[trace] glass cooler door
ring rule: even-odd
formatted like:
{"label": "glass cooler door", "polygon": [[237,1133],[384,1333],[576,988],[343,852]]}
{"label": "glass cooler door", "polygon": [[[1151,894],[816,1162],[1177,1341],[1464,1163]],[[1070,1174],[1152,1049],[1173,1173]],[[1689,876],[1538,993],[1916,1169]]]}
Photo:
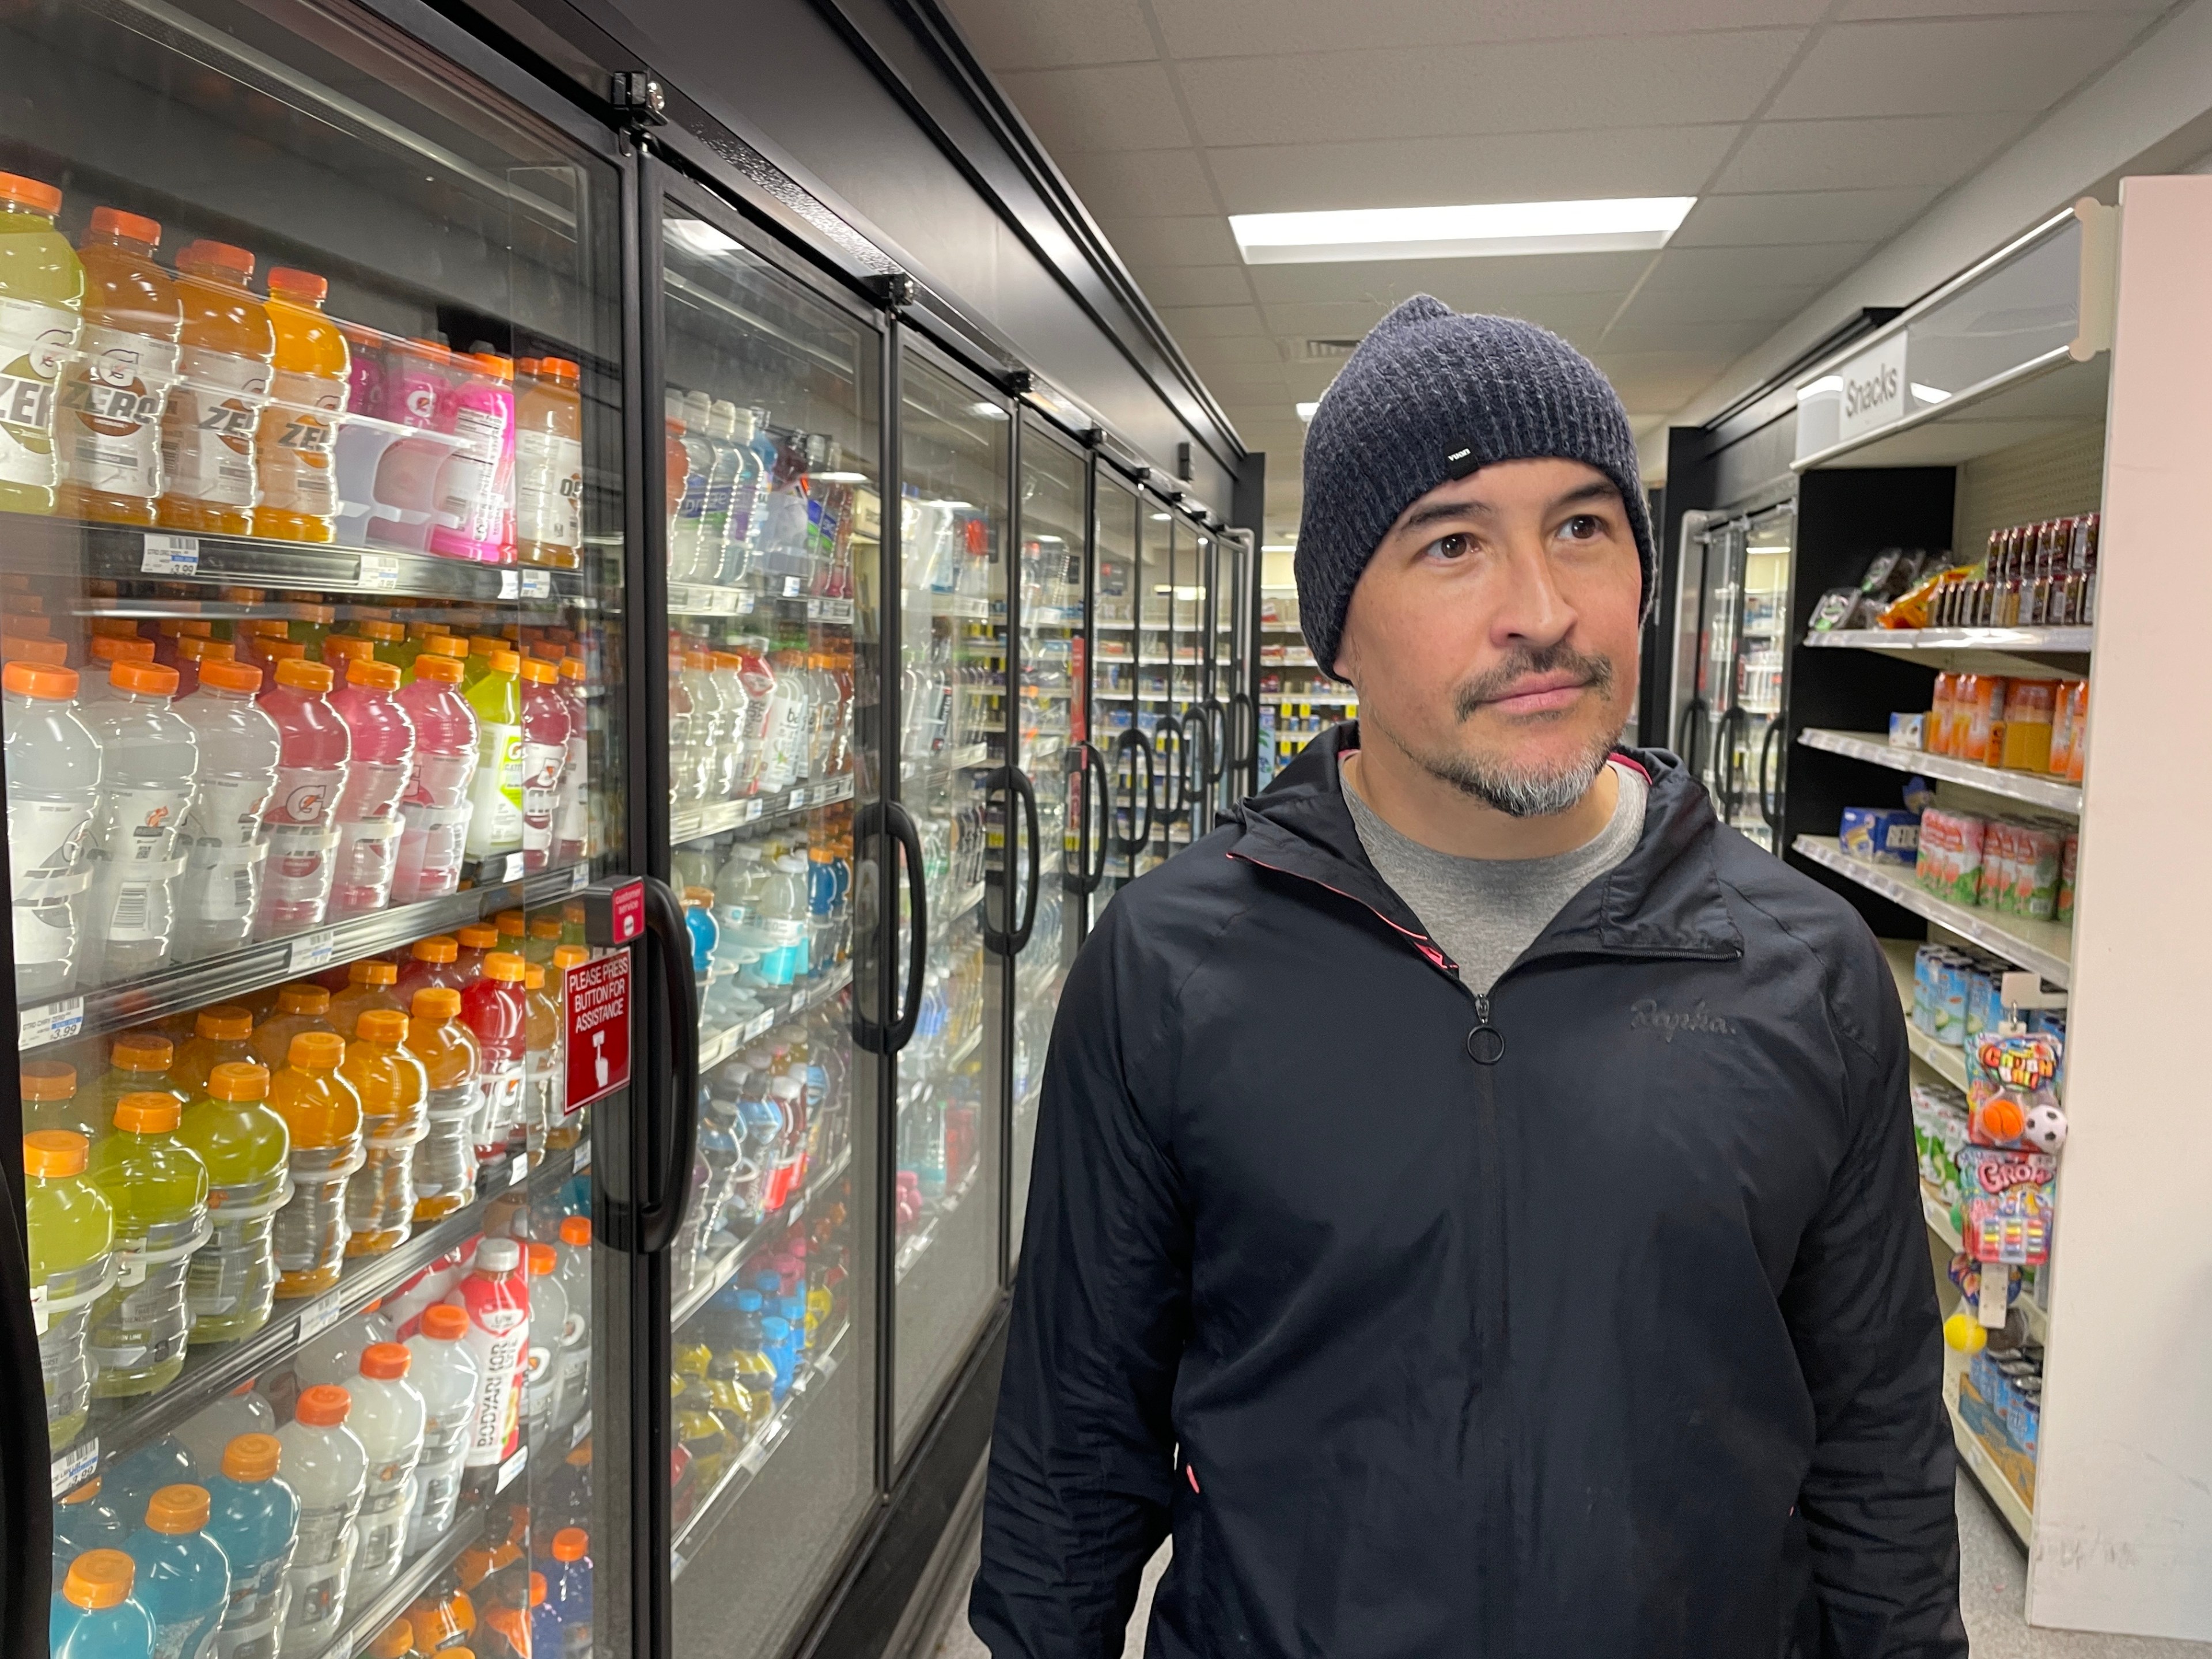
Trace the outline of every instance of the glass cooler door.
{"label": "glass cooler door", "polygon": [[570,1080],[563,1038],[573,978],[593,965],[576,890],[625,866],[623,732],[601,689],[624,677],[617,167],[588,134],[553,129],[350,7],[221,0],[14,5],[0,25],[0,599],[21,1129],[0,1151],[28,1237],[30,1297],[5,1311],[44,1370],[44,1412],[10,1423],[50,1447],[52,1551],[10,1552],[27,1599],[71,1629],[126,1580],[171,1651],[181,1607],[206,1607],[219,1651],[332,1659],[374,1651],[626,1642],[632,1503],[620,1441],[592,1428],[623,1415],[623,1279],[593,1237],[592,1122],[623,1103]]}
{"label": "glass cooler door", "polygon": [[879,477],[882,334],[868,321],[740,243],[708,198],[672,187],[661,207],[659,311],[667,511],[670,876],[690,932],[699,1024],[699,1096],[689,1201],[669,1252],[674,1639],[685,1659],[774,1652],[811,1602],[875,1490],[875,1114],[879,1062],[854,1042],[854,809],[878,798],[878,737],[873,718],[883,507]]}
{"label": "glass cooler door", "polygon": [[1173,684],[1174,514],[1150,492],[1139,492],[1137,528],[1136,729],[1151,750],[1148,827],[1134,853],[1131,876],[1140,875],[1161,862],[1170,850],[1170,837],[1184,817],[1183,736]]}
{"label": "glass cooler door", "polygon": [[1089,682],[1091,742],[1102,754],[1108,771],[1109,827],[1096,869],[1103,872],[1091,885],[1086,932],[1120,884],[1133,876],[1136,859],[1151,834],[1153,763],[1146,730],[1138,726],[1137,570],[1139,498],[1103,460],[1094,461],[1091,646]]}

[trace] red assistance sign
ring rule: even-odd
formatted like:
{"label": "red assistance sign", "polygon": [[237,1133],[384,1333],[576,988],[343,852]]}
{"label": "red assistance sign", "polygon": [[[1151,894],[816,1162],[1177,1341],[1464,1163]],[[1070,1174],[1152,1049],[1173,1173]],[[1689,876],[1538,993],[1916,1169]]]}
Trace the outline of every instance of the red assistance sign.
{"label": "red assistance sign", "polygon": [[630,1078],[631,952],[623,948],[568,969],[564,981],[567,1068],[564,1113],[571,1114],[629,1083]]}

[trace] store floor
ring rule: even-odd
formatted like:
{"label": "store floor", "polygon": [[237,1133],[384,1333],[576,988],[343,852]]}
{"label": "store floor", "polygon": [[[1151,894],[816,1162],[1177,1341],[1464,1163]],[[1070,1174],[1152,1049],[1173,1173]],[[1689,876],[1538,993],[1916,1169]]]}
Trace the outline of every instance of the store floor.
{"label": "store floor", "polygon": [[[1962,1602],[1974,1659],[2208,1659],[2212,1644],[2029,1629],[2021,1617],[2026,1560],[1994,1510],[1966,1477],[1960,1477],[1958,1498],[1962,1554]],[[965,1612],[969,1583],[975,1568],[975,1543],[972,1537],[931,1627],[935,1635],[921,1649],[924,1659],[986,1659],[986,1650],[968,1627]],[[1148,1566],[1130,1630],[1126,1659],[1140,1659],[1151,1596],[1169,1555],[1164,1547]]]}

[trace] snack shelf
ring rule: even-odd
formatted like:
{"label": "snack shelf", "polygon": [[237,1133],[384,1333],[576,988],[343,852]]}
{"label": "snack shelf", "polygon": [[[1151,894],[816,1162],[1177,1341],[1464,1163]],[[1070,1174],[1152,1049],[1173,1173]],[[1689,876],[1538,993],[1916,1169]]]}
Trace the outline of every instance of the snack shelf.
{"label": "snack shelf", "polygon": [[1899,873],[1843,852],[1837,837],[1799,835],[1792,843],[1792,850],[1813,862],[1831,869],[1874,892],[2063,988],[2069,984],[2071,928],[2066,924],[1996,916],[1994,913],[1956,904],[1929,894],[1899,866]]}
{"label": "snack shelf", "polygon": [[811,1173],[797,1198],[770,1215],[765,1216],[744,1237],[717,1252],[714,1267],[680,1295],[672,1298],[671,1328],[679,1330],[726,1285],[746,1261],[759,1249],[770,1235],[801,1219],[813,1199],[830,1187],[850,1166],[849,1146],[819,1172]]}
{"label": "snack shelf", "polygon": [[849,1325],[841,1326],[824,1346],[821,1354],[802,1370],[762,1431],[732,1462],[728,1469],[676,1529],[672,1546],[671,1579],[680,1577],[691,1557],[686,1553],[711,1536],[798,1421],[809,1398],[837,1370]]}
{"label": "snack shelf", "polygon": [[190,1347],[182,1372],[168,1386],[149,1395],[94,1401],[87,1429],[74,1443],[52,1454],[52,1487],[58,1498],[96,1474],[100,1462],[167,1434],[209,1404],[295,1354],[321,1332],[367,1308],[483,1231],[490,1209],[519,1187],[534,1206],[590,1160],[589,1140],[549,1155],[533,1171],[520,1156],[488,1163],[478,1169],[477,1200],[465,1209],[417,1230],[406,1242],[380,1255],[346,1258],[337,1286],[315,1297],[278,1303],[259,1331],[233,1343]]}
{"label": "snack shelf", "polygon": [[934,1208],[898,1246],[895,1268],[895,1283],[902,1283],[929,1248],[941,1223],[956,1212],[975,1184],[975,1172],[972,1168],[966,1178]]}
{"label": "snack shelf", "polygon": [[1898,771],[1960,784],[1988,793],[2081,816],[2082,786],[2046,775],[1989,767],[1958,758],[1891,744],[1881,736],[1808,726],[1799,732],[1797,741],[1805,746],[1832,752]]}
{"label": "snack shelf", "polygon": [[589,865],[579,864],[523,878],[519,870],[489,884],[468,888],[448,896],[370,913],[277,939],[255,942],[240,951],[19,1009],[19,1051],[25,1052],[54,1042],[137,1025],[175,1013],[238,1000],[256,990],[453,929],[508,908],[544,908],[588,885]]}
{"label": "snack shelf", "polygon": [[368,1650],[369,1644],[480,1537],[486,1516],[481,1501],[461,1507],[445,1534],[403,1564],[395,1577],[374,1599],[349,1615],[336,1637],[320,1650],[317,1659],[347,1659]]}
{"label": "snack shelf", "polygon": [[766,795],[755,795],[743,799],[684,807],[672,815],[671,845],[682,846],[750,824],[773,822],[853,798],[854,779],[848,774]]}
{"label": "snack shelf", "polygon": [[1907,660],[1936,670],[2049,676],[2060,671],[2086,673],[2093,645],[2094,626],[2046,627],[1964,628],[1808,631],[1802,643],[1808,648],[1865,650]]}
{"label": "snack shelf", "polygon": [[747,1020],[702,1038],[696,1069],[702,1074],[763,1036],[776,1025],[800,1017],[842,992],[851,981],[852,969],[849,962],[842,964],[821,984],[798,988],[772,1002]]}
{"label": "snack shelf", "polygon": [[2023,1548],[2033,1546],[2034,1528],[2033,1511],[2027,1502],[2015,1491],[1983,1446],[1979,1438],[1962,1422],[1947,1389],[1947,1408],[1950,1414],[1958,1454]]}

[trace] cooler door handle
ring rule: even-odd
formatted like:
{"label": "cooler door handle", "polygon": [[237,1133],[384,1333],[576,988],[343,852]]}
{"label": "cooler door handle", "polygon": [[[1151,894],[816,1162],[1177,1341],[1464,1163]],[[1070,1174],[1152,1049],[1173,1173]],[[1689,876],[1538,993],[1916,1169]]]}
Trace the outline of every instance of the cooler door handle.
{"label": "cooler door handle", "polygon": [[885,1053],[895,1053],[903,1048],[913,1037],[917,1026],[922,1002],[928,940],[927,886],[922,847],[917,827],[902,804],[893,801],[886,805],[886,824],[901,845],[905,860],[911,911],[909,950],[906,981],[902,989],[902,1007],[886,1038]]}
{"label": "cooler door handle", "polygon": [[1013,785],[1023,801],[1027,842],[1028,873],[1026,899],[1020,922],[1010,939],[1008,954],[1018,954],[1029,943],[1036,920],[1040,896],[1042,864],[1040,815],[1032,781],[1024,770],[1018,767],[1011,769]]}
{"label": "cooler door handle", "polygon": [[664,1007],[672,1028],[672,1064],[665,1074],[657,1066],[647,1068],[646,1097],[648,1121],[667,1124],[668,1161],[660,1186],[639,1206],[635,1217],[636,1247],[641,1252],[660,1252],[671,1246],[680,1226],[690,1194],[691,1166],[696,1152],[698,1111],[698,1020],[690,937],[678,897],[665,883],[649,876],[643,878],[646,927],[661,975],[666,981]]}
{"label": "cooler door handle", "polygon": [[[1086,739],[1076,744],[1079,760],[1079,770],[1083,780],[1082,809],[1078,817],[1078,848],[1075,871],[1066,878],[1072,890],[1086,896],[1095,892],[1102,883],[1109,855],[1113,811],[1110,774],[1102,750]],[[1091,868],[1095,842],[1090,831],[1094,811],[1097,814],[1101,830],[1096,839],[1097,868]]]}
{"label": "cooler door handle", "polygon": [[1774,761],[1778,741],[1784,731],[1783,719],[1778,714],[1771,717],[1762,744],[1759,770],[1759,799],[1760,814],[1772,834],[1778,837],[1781,832],[1780,807],[1773,788],[1778,778]]}

